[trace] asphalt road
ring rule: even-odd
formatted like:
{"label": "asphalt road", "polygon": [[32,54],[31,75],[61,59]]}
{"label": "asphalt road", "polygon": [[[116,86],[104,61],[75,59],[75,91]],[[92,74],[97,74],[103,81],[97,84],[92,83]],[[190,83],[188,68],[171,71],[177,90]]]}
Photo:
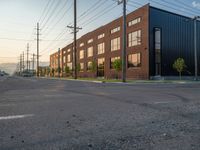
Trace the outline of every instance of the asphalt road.
{"label": "asphalt road", "polygon": [[200,149],[200,84],[135,84],[129,85],[119,84],[89,83],[83,82],[25,78],[10,77],[6,79],[0,79],[0,150],[81,150],[119,150],[180,150],[196,150]]}

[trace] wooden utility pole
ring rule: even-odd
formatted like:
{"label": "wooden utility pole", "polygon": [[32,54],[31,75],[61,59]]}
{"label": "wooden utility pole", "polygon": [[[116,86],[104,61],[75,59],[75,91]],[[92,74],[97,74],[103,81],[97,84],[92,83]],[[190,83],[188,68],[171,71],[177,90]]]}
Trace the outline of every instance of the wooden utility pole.
{"label": "wooden utility pole", "polygon": [[29,43],[27,43],[27,71],[29,71]]}
{"label": "wooden utility pole", "polygon": [[60,79],[60,70],[61,72],[60,63],[60,47],[58,50],[58,76]]}
{"label": "wooden utility pole", "polygon": [[73,67],[74,75],[74,79],[77,79],[77,41],[76,41],[78,29],[79,30],[83,28],[77,27],[77,2],[78,1],[74,0],[74,26],[66,26],[69,28],[73,29],[73,32],[72,32],[74,35],[73,50]]}
{"label": "wooden utility pole", "polygon": [[39,77],[39,23],[37,23],[37,77]]}
{"label": "wooden utility pole", "polygon": [[33,54],[32,57],[33,55],[32,62],[32,69],[34,72],[34,68],[35,58],[35,54],[33,52]]}
{"label": "wooden utility pole", "polygon": [[23,50],[22,59],[22,69],[24,72],[24,66],[25,68],[24,63],[24,52]]}

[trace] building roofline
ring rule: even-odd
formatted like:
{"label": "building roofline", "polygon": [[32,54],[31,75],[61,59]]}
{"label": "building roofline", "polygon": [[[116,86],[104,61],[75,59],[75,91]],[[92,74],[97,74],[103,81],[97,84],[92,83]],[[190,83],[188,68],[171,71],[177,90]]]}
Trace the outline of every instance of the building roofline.
{"label": "building roofline", "polygon": [[188,16],[183,15],[173,12],[172,12],[168,10],[163,9],[153,6],[149,5],[150,8],[156,9],[160,11],[168,13],[174,15],[186,18],[187,19],[192,19],[190,20],[194,19]]}
{"label": "building roofline", "polygon": [[[145,4],[142,6],[127,14],[127,16],[128,16],[135,12],[144,7],[148,7],[154,9],[164,12],[174,15],[186,18],[187,19],[193,20],[191,19],[194,19],[188,16],[183,15],[173,12],[172,12],[168,10],[163,9],[153,6],[150,5],[150,3],[146,3],[148,4]],[[120,20],[122,17],[121,15],[119,18],[118,16],[118,18],[111,21],[110,22],[98,27],[95,29],[86,33],[78,38],[77,41],[86,36],[87,36],[93,32],[95,32],[101,29],[102,29],[116,21]],[[61,49],[62,51],[65,47],[66,48],[70,45],[74,43],[72,42],[62,48]],[[56,52],[51,55],[58,53]]]}

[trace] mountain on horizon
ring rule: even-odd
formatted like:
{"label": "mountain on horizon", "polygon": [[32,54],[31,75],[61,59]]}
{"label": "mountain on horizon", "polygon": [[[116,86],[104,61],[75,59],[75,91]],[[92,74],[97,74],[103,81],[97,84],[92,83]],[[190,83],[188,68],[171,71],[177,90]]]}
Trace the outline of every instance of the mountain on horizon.
{"label": "mountain on horizon", "polygon": [[[17,67],[17,63],[0,63],[0,70],[5,71],[5,72],[10,74],[11,75],[16,71]],[[49,62],[40,62],[40,66],[49,66]]]}

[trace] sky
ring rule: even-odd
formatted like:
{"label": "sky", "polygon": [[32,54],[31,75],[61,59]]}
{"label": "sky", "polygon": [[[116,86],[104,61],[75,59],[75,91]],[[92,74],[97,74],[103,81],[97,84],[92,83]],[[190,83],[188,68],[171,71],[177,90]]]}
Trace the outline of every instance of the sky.
{"label": "sky", "polygon": [[[0,0],[0,16],[1,20],[0,27],[0,63],[15,63],[19,61],[20,54],[24,51],[26,54],[27,47],[27,43],[29,43],[29,51],[30,55],[36,52],[36,25],[38,21],[40,25],[40,61],[45,62],[49,62],[49,55],[53,53],[59,49],[57,48],[62,48],[72,42],[73,35],[71,33],[71,29],[67,28],[68,24],[73,26],[73,0]],[[121,16],[122,16],[122,6],[117,4],[117,0],[77,0],[77,6],[78,26],[83,28],[78,33],[78,37],[95,29]],[[187,16],[192,17],[200,14],[200,0],[128,0],[127,7],[127,14],[142,6],[148,3],[153,6],[173,12]]]}

